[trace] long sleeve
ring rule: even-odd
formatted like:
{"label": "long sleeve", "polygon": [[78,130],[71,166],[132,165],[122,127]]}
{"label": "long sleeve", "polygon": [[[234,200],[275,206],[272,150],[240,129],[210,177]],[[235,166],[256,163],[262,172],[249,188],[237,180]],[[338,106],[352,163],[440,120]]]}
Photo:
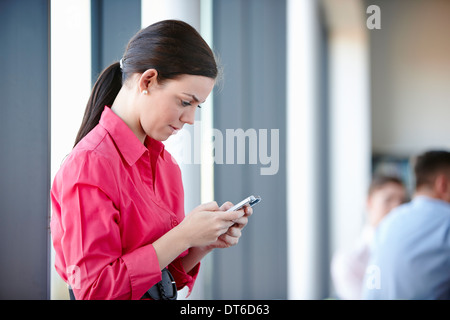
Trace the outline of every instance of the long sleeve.
{"label": "long sleeve", "polygon": [[[56,266],[59,275],[71,285],[77,299],[139,299],[150,287],[162,279],[156,254],[151,244],[137,248],[124,254],[120,227],[121,215],[111,198],[103,189],[112,190],[114,184],[106,177],[111,177],[111,172],[107,172],[108,165],[103,163],[102,169],[98,168],[95,158],[89,158],[81,165],[84,170],[88,167],[97,167],[96,173],[88,175],[90,182],[85,181],[82,173],[78,172],[78,176],[75,180],[68,176],[60,186],[61,190],[56,188],[52,195],[54,206],[54,214],[52,218],[51,227],[55,249],[57,256]],[[96,177],[103,181],[94,186]],[[62,202],[62,206],[56,205]]]}

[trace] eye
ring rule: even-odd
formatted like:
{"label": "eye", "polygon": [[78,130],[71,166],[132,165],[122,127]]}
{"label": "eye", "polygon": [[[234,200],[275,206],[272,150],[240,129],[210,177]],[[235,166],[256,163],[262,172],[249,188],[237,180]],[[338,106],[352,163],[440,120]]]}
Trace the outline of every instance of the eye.
{"label": "eye", "polygon": [[[182,106],[187,107],[192,105],[190,101],[184,101],[182,100],[181,102]],[[199,108],[201,108],[201,105],[196,106]]]}

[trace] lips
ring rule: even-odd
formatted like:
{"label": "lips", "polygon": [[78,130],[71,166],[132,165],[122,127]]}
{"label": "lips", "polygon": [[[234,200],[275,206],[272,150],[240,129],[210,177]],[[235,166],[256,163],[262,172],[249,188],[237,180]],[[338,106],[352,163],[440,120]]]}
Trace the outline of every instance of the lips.
{"label": "lips", "polygon": [[174,135],[178,133],[181,129],[179,128],[177,128],[171,125],[169,125],[173,131],[172,130],[172,135]]}

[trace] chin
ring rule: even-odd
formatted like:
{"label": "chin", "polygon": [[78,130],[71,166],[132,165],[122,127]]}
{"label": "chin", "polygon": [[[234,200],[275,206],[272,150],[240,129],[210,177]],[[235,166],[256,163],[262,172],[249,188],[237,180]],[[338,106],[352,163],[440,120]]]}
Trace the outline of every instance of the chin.
{"label": "chin", "polygon": [[154,138],[154,139],[158,141],[163,142],[167,140],[171,137],[171,134],[167,134],[167,135],[162,134],[158,136]]}
{"label": "chin", "polygon": [[154,140],[162,142],[166,141],[170,136],[164,137],[166,136],[159,136],[155,137],[152,137]]}
{"label": "chin", "polygon": [[152,132],[151,135],[149,131],[146,135],[154,140],[159,141],[165,141],[171,136],[170,133],[162,131],[158,131],[156,132]]}

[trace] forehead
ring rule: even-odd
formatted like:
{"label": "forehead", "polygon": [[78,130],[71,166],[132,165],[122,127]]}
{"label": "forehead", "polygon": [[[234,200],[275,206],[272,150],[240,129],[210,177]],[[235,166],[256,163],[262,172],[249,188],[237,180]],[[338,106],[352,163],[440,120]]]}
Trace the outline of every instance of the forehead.
{"label": "forehead", "polygon": [[401,194],[405,193],[405,188],[401,185],[397,183],[392,182],[388,182],[384,184],[373,190],[372,194],[385,194],[383,195],[390,194]]}
{"label": "forehead", "polygon": [[215,83],[214,79],[202,76],[192,75],[183,75],[174,79],[166,81],[164,85],[165,89],[174,93],[187,95],[192,97],[190,98],[196,97],[200,103],[204,101],[213,89]]}

